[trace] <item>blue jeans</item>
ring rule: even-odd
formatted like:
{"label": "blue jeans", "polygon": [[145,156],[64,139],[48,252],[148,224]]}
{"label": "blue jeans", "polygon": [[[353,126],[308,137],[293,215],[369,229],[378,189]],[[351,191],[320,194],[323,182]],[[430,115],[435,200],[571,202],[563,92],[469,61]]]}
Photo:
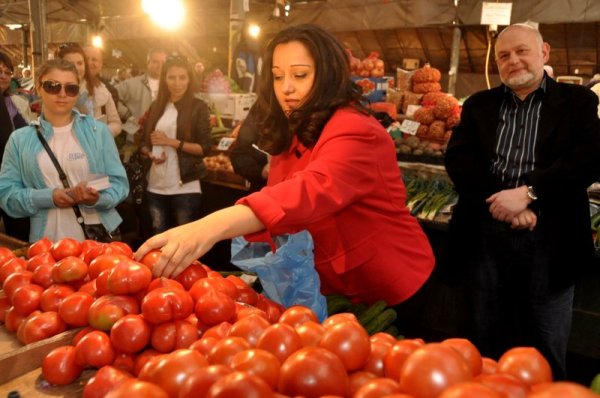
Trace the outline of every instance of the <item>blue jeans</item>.
{"label": "blue jeans", "polygon": [[171,228],[199,219],[201,215],[201,200],[202,194],[198,193],[171,195],[165,195],[157,194],[146,191],[145,196],[146,204],[149,211],[152,226],[153,234],[157,234],[165,231]]}
{"label": "blue jeans", "polygon": [[566,375],[566,360],[567,346],[571,327],[574,286],[558,291],[551,290],[548,277],[549,251],[544,241],[543,232],[537,229],[533,231],[511,229],[510,225],[490,219],[485,222],[479,248],[475,247],[478,259],[470,268],[470,287],[473,310],[473,323],[474,341],[484,355],[497,358],[508,349],[517,346],[534,346],[544,355],[551,365],[555,379],[564,379]]}

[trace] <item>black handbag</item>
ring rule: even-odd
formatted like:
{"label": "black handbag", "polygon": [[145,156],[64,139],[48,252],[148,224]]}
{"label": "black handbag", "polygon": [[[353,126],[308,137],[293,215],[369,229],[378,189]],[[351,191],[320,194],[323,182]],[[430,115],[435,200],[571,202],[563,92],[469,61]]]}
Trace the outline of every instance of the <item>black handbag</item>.
{"label": "black handbag", "polygon": [[[120,236],[118,228],[112,232],[107,231],[103,224],[85,224],[84,219],[78,205],[74,205],[72,208],[76,216],[76,220],[83,230],[84,236],[87,239],[102,242],[111,242],[117,240]],[[51,149],[42,134],[38,125],[35,125],[37,135],[44,148],[48,154],[52,162],[58,171],[59,177],[65,189],[71,188],[67,178],[67,177]]]}

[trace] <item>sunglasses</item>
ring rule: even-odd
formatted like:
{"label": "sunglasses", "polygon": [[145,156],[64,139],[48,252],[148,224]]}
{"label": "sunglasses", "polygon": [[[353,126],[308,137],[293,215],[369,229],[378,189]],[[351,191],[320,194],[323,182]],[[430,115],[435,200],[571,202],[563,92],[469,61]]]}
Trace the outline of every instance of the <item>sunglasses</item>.
{"label": "sunglasses", "polygon": [[[56,95],[60,93],[63,87],[63,84],[53,81],[47,81],[42,82],[41,87],[49,94]],[[64,87],[65,94],[70,97],[76,97],[79,93],[80,86],[77,84],[70,83],[72,84],[65,84]]]}

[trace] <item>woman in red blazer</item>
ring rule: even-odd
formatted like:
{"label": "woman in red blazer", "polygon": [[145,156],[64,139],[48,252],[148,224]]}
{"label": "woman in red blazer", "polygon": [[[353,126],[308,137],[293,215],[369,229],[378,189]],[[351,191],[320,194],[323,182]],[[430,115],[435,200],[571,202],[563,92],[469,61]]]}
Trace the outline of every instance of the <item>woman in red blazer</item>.
{"label": "woman in red blazer", "polygon": [[270,43],[265,58],[257,107],[261,126],[259,146],[272,155],[267,187],[240,200],[234,206],[218,211],[192,223],[173,229],[149,239],[136,253],[138,259],[152,248],[162,248],[161,260],[153,267],[156,275],[176,275],[220,240],[246,234],[247,239],[272,242],[271,236],[308,230],[313,237],[316,268],[320,275],[323,293],[337,293],[346,295],[357,301],[372,302],[382,298],[390,304],[397,304],[412,296],[427,280],[434,266],[434,258],[427,238],[405,205],[406,194],[397,163],[393,141],[385,130],[360,103],[361,90],[351,82],[347,55],[342,45],[331,35],[315,25],[301,25],[281,31]]}

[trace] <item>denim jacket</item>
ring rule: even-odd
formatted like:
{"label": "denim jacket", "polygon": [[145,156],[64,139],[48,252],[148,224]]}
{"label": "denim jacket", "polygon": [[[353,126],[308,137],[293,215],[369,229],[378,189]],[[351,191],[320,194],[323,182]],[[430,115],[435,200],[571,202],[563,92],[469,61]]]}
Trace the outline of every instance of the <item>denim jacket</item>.
{"label": "denim jacket", "polygon": [[[6,146],[0,172],[0,207],[12,217],[30,217],[30,242],[36,241],[44,236],[49,209],[56,207],[52,198],[53,190],[60,187],[47,187],[38,163],[38,154],[44,149],[36,133],[36,124],[40,126],[44,138],[49,142],[53,135],[53,127],[44,118],[43,113],[38,120],[12,133]],[[97,211],[103,224],[108,231],[114,231],[123,220],[114,208],[127,197],[129,186],[127,177],[119,156],[114,140],[107,126],[91,117],[73,111],[73,130],[87,158],[91,173],[109,176],[111,187],[99,192],[99,200],[93,206],[79,205],[83,208],[92,208]]]}

